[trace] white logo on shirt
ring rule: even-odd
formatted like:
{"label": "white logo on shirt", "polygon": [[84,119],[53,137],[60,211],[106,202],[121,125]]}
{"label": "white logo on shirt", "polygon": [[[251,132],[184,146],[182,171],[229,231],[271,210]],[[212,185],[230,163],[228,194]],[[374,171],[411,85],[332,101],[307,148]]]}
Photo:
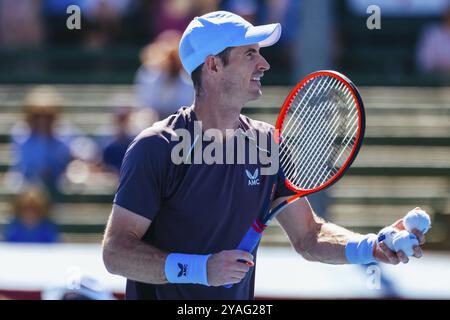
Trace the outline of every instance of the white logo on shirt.
{"label": "white logo on shirt", "polygon": [[259,172],[258,167],[254,172],[252,175],[251,172],[247,170],[246,169],[246,174],[248,178],[248,186],[255,186],[260,184],[260,181],[258,177],[259,176]]}

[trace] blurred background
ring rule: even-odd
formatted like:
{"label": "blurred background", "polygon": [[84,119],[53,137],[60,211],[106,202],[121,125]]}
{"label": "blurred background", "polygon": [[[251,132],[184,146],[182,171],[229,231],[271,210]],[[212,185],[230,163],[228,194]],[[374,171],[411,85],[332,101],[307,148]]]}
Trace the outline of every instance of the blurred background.
{"label": "blurred background", "polygon": [[[280,106],[293,85],[308,73],[321,69],[334,69],[347,75],[360,89],[366,107],[367,129],[363,148],[348,174],[335,186],[309,198],[316,212],[325,219],[362,233],[375,232],[398,219],[418,205],[432,216],[432,229],[428,232],[424,258],[401,266],[383,266],[379,269],[350,266],[331,266],[305,261],[290,249],[287,237],[276,223],[270,226],[263,238],[257,273],[256,296],[260,298],[450,298],[450,0],[87,0],[0,0],[0,297],[6,299],[103,299],[123,297],[124,279],[108,274],[102,265],[100,244],[118,181],[118,173],[125,150],[135,135],[158,119],[165,117],[193,100],[192,83],[181,67],[177,50],[181,33],[193,17],[219,9],[234,11],[254,24],[280,22],[284,30],[277,45],[260,50],[272,66],[263,79],[263,97],[243,108],[243,114],[274,124]],[[66,10],[71,4],[80,7],[77,28],[76,11]],[[381,287],[373,287],[370,283],[379,274]],[[282,271],[276,265],[281,259],[287,269]]]}

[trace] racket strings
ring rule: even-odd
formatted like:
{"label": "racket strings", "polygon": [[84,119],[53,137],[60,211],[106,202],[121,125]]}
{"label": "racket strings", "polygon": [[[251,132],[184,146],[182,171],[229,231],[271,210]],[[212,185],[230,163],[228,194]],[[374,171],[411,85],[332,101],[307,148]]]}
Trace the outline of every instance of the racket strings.
{"label": "racket strings", "polygon": [[[306,158],[310,165],[309,167],[304,167],[308,164],[303,165],[300,169],[304,169],[301,175],[296,177],[295,181],[296,185],[303,181],[305,188],[310,189],[322,184],[328,179],[332,177],[336,173],[338,168],[329,164],[333,159],[337,159],[334,163],[338,162],[340,158],[336,156],[336,150],[334,141],[339,133],[335,133],[334,135],[330,134],[327,141],[325,141],[325,145],[329,146],[325,149],[317,149],[316,154]],[[332,130],[336,129],[336,125],[332,127]]]}
{"label": "racket strings", "polygon": [[[309,121],[303,131],[307,137],[307,140],[302,143],[302,147],[297,152],[298,156],[302,156],[303,159],[307,159],[314,151],[319,143],[321,143],[323,138],[327,131],[331,130],[335,128],[337,124],[337,119],[335,116],[335,120],[331,122],[327,121],[330,114],[324,112],[317,117],[317,115],[314,117],[309,117]],[[330,107],[330,102],[324,105],[321,103],[317,106],[316,110],[325,109]],[[329,111],[333,113],[337,110],[333,106]],[[301,137],[297,135],[297,140],[301,139]],[[312,119],[317,119],[317,121],[310,120]],[[301,166],[304,163],[300,163]],[[319,137],[315,139],[314,137]]]}
{"label": "racket strings", "polygon": [[[302,125],[308,127],[312,122],[310,121],[305,124],[304,113],[306,113],[307,108],[302,108],[298,113],[297,111],[298,109],[311,103],[310,99],[314,96],[312,94],[308,97],[309,89],[300,102],[296,102],[301,95],[297,94],[295,98],[291,104],[293,106],[297,106],[293,113],[291,109],[288,113],[288,122],[282,126],[284,127],[283,131],[283,135],[287,138],[292,138],[291,133],[294,131],[298,130],[299,126]],[[310,89],[313,87],[316,94],[320,93],[324,87],[325,83],[322,84],[319,89],[317,89],[321,81],[318,81],[316,86],[312,85],[311,84]],[[295,134],[293,138],[301,139],[301,137]],[[295,111],[299,114],[296,117],[292,116]],[[302,104],[307,96],[309,99],[305,101],[304,105]],[[280,146],[282,149],[286,144]],[[292,120],[294,120],[292,126],[291,124]],[[309,120],[313,119],[309,116]]]}
{"label": "racket strings", "polygon": [[300,189],[313,189],[323,184],[332,177],[337,174],[350,156],[356,141],[358,130],[358,109],[352,94],[342,81],[330,76],[320,76],[310,80],[302,87],[294,98],[286,114],[284,123],[281,131],[280,154],[280,164],[283,169],[285,177],[293,184]]}
{"label": "racket strings", "polygon": [[[299,135],[292,135],[292,131],[296,132],[301,124],[305,129],[305,130],[309,130],[314,125],[311,117],[309,119],[305,119],[304,116],[303,111],[307,109],[303,107],[296,117],[290,115],[288,123],[284,126],[283,135],[284,142],[280,145],[281,161],[285,161],[288,155],[295,156],[286,152],[285,153],[283,149],[290,145],[294,145],[301,142],[302,137]],[[296,106],[296,110],[293,112],[296,112],[302,105],[303,100],[299,103],[296,102],[296,99],[301,95],[297,95],[292,104],[292,106]],[[304,105],[307,105],[310,103],[311,95]],[[324,82],[321,87],[316,92],[320,92],[325,84]],[[289,171],[290,166],[284,169]],[[305,151],[298,149],[299,153]],[[292,127],[290,124],[294,118]],[[309,139],[306,142],[310,142]],[[306,93],[305,97],[308,95]],[[312,136],[307,136],[309,138]],[[317,83],[320,84],[320,81]],[[293,166],[293,163],[290,164]]]}
{"label": "racket strings", "polygon": [[[305,159],[313,164],[312,169],[308,172],[312,172],[307,180],[308,174],[307,176],[308,171],[304,171],[301,176],[297,178],[297,183],[304,180],[307,182],[306,188],[312,188],[318,186],[313,183],[320,185],[333,176],[344,163],[338,163],[339,160],[344,159],[340,156],[348,149],[344,148],[336,158],[337,148],[336,139],[343,131],[341,127],[339,127],[339,115],[334,114],[333,127],[328,130],[331,134],[327,137],[322,136],[318,139],[327,138],[324,144],[329,146],[320,153],[320,145],[316,142],[316,156],[310,154],[313,158],[305,157]],[[333,158],[335,160],[333,164],[329,165]],[[334,108],[335,112],[336,108]]]}
{"label": "racket strings", "polygon": [[[306,89],[306,93],[303,96],[299,95],[299,92],[297,92],[291,104],[292,105],[298,106],[302,105],[303,102],[306,98],[308,103],[312,96],[310,93],[311,89],[314,93],[314,91],[318,93],[324,86],[326,82],[322,83],[322,79],[319,79],[321,80],[315,82],[311,80],[310,80],[306,83],[302,89],[304,92]],[[290,124],[293,118],[292,116],[284,125],[284,127],[289,127]],[[297,102],[299,98],[300,97],[301,97],[301,101]],[[318,91],[317,89],[320,85],[320,89]],[[326,78],[325,81],[327,80]]]}
{"label": "racket strings", "polygon": [[[303,183],[304,187],[305,188],[309,189],[321,184],[336,172],[337,168],[329,165],[332,159],[340,160],[339,157],[336,159],[336,149],[333,145],[333,141],[339,133],[337,131],[335,134],[329,133],[327,140],[323,144],[328,147],[324,149],[320,149],[320,145],[315,144],[314,149],[315,153],[310,152],[303,157],[305,160],[299,164],[300,170],[296,172],[297,176],[293,178],[293,183],[298,184]],[[327,131],[335,132],[337,128],[337,121],[333,121]],[[295,158],[294,161],[298,161]]]}
{"label": "racket strings", "polygon": [[[330,126],[335,124],[332,122],[328,122],[328,128],[325,126],[327,123],[326,114],[324,111],[317,120],[317,112],[320,110],[326,110],[321,103],[315,110],[316,114],[310,115],[305,121],[304,117],[300,118],[304,110],[308,110],[304,107],[296,117],[290,117],[290,120],[295,119],[294,123],[297,123],[290,128],[287,125],[283,131],[283,137],[286,137],[283,144],[281,145],[282,161],[284,161],[288,153],[284,152],[283,148],[286,146],[298,143],[304,136],[296,134],[292,135],[293,131],[295,133],[299,128],[299,126],[302,126],[302,131],[307,138],[302,142],[302,147],[297,150],[296,154],[291,155],[291,157],[297,157],[301,155],[303,159],[308,159],[309,154],[314,150],[317,144],[321,142],[321,140],[316,138],[318,137],[316,132],[314,136],[311,131],[318,127],[321,131],[322,136]],[[297,159],[293,159],[289,165],[285,170],[288,171],[294,164]],[[303,105],[299,104],[294,111],[295,112]],[[309,99],[306,103],[312,103]],[[327,108],[331,102],[328,102]],[[335,107],[330,110],[334,111]]]}

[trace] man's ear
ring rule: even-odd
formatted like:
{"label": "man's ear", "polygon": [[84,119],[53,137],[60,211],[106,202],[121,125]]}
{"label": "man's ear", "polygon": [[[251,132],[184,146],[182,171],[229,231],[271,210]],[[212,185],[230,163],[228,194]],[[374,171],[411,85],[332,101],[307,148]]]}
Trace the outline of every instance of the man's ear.
{"label": "man's ear", "polygon": [[213,73],[217,72],[220,67],[218,64],[218,60],[215,56],[211,55],[209,55],[205,60],[205,66],[206,72],[211,73]]}

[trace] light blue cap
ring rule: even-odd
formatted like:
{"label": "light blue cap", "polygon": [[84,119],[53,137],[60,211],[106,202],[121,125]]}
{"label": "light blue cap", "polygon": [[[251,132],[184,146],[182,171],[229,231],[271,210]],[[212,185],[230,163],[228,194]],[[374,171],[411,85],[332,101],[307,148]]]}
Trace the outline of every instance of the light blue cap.
{"label": "light blue cap", "polygon": [[224,50],[228,47],[244,46],[245,45],[258,44],[262,47],[270,46],[276,43],[279,39],[281,35],[281,25],[277,23],[258,26],[254,26],[250,23],[238,15],[225,11],[215,11],[195,18],[191,21],[184,32],[180,41],[179,50],[179,55],[184,68],[189,75],[199,66],[204,63],[205,59],[210,55],[216,55]]}

